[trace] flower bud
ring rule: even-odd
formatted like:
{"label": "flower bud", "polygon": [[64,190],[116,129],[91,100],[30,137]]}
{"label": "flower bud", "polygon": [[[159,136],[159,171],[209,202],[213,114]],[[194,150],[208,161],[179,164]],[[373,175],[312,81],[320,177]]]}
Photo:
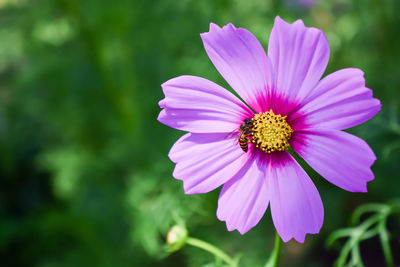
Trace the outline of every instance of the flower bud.
{"label": "flower bud", "polygon": [[177,251],[178,250],[185,245],[187,236],[188,236],[188,232],[187,230],[184,226],[180,225],[176,225],[171,228],[167,234],[166,241],[168,245],[167,250],[171,252]]}

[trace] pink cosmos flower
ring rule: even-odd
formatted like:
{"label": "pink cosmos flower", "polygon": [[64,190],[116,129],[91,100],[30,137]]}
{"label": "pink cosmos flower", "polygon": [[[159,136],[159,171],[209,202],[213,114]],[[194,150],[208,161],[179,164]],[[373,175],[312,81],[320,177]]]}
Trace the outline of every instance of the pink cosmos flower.
{"label": "pink cosmos flower", "polygon": [[[243,235],[259,222],[270,203],[273,222],[282,240],[286,242],[293,238],[299,242],[303,242],[307,233],[314,234],[319,232],[323,222],[324,213],[322,201],[316,188],[307,174],[287,151],[289,146],[323,177],[333,184],[350,192],[367,192],[367,183],[375,178],[370,168],[376,157],[365,141],[342,130],[361,124],[375,115],[381,109],[380,101],[372,97],[372,91],[366,87],[362,71],[354,68],[342,69],[321,79],[327,65],[329,56],[328,40],[320,29],[305,27],[301,19],[290,25],[277,16],[270,36],[267,55],[256,38],[248,31],[229,24],[221,28],[214,24],[210,24],[210,31],[200,34],[207,54],[220,73],[245,103],[222,87],[206,79],[192,76],[182,76],[169,80],[162,85],[165,98],[158,103],[162,109],[157,120],[168,126],[188,132],[175,143],[168,155],[176,165],[173,176],[182,181],[186,194],[206,193],[223,185],[218,201],[217,218],[225,222],[229,231],[237,229]],[[252,124],[248,134],[243,134],[239,127],[246,121]],[[241,136],[248,148],[246,153],[237,141]]]}

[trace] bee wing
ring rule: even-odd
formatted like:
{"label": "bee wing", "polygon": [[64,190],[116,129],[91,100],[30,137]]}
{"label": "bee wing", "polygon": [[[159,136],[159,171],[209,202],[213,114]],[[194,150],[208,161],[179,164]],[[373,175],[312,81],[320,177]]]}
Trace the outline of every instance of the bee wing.
{"label": "bee wing", "polygon": [[237,130],[235,130],[231,132],[224,137],[224,139],[229,139],[235,136],[236,135],[238,135],[239,131]]}
{"label": "bee wing", "polygon": [[239,139],[240,137],[239,136],[233,140],[233,143],[235,146],[239,144]]}
{"label": "bee wing", "polygon": [[224,139],[230,139],[234,137],[237,137],[233,139],[234,146],[235,145],[237,145],[239,141],[240,131],[237,129],[236,129],[225,136]]}

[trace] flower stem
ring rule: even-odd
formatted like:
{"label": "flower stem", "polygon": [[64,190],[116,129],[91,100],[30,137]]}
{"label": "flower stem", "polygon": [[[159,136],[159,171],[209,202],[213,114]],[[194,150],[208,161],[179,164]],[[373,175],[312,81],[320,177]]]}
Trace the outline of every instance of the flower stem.
{"label": "flower stem", "polygon": [[392,253],[391,250],[389,242],[388,232],[385,225],[386,225],[386,218],[380,222],[378,226],[380,232],[379,234],[382,248],[387,267],[392,267],[394,266]]}
{"label": "flower stem", "polygon": [[275,244],[274,249],[267,262],[265,266],[266,267],[277,267],[278,265],[279,260],[281,252],[282,242],[282,241],[278,233],[276,233],[275,240]]}
{"label": "flower stem", "polygon": [[230,257],[224,252],[220,249],[204,241],[195,238],[189,237],[186,240],[186,244],[202,249],[209,252],[218,258],[219,258],[225,262],[230,266],[233,267],[237,267],[237,263]]}

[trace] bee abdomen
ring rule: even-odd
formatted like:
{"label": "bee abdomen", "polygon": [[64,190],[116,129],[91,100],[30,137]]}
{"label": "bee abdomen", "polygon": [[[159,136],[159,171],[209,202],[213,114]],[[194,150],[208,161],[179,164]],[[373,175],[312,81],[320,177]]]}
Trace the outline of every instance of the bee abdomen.
{"label": "bee abdomen", "polygon": [[248,141],[247,137],[241,137],[239,140],[239,142],[241,149],[245,152],[249,151],[248,150]]}

